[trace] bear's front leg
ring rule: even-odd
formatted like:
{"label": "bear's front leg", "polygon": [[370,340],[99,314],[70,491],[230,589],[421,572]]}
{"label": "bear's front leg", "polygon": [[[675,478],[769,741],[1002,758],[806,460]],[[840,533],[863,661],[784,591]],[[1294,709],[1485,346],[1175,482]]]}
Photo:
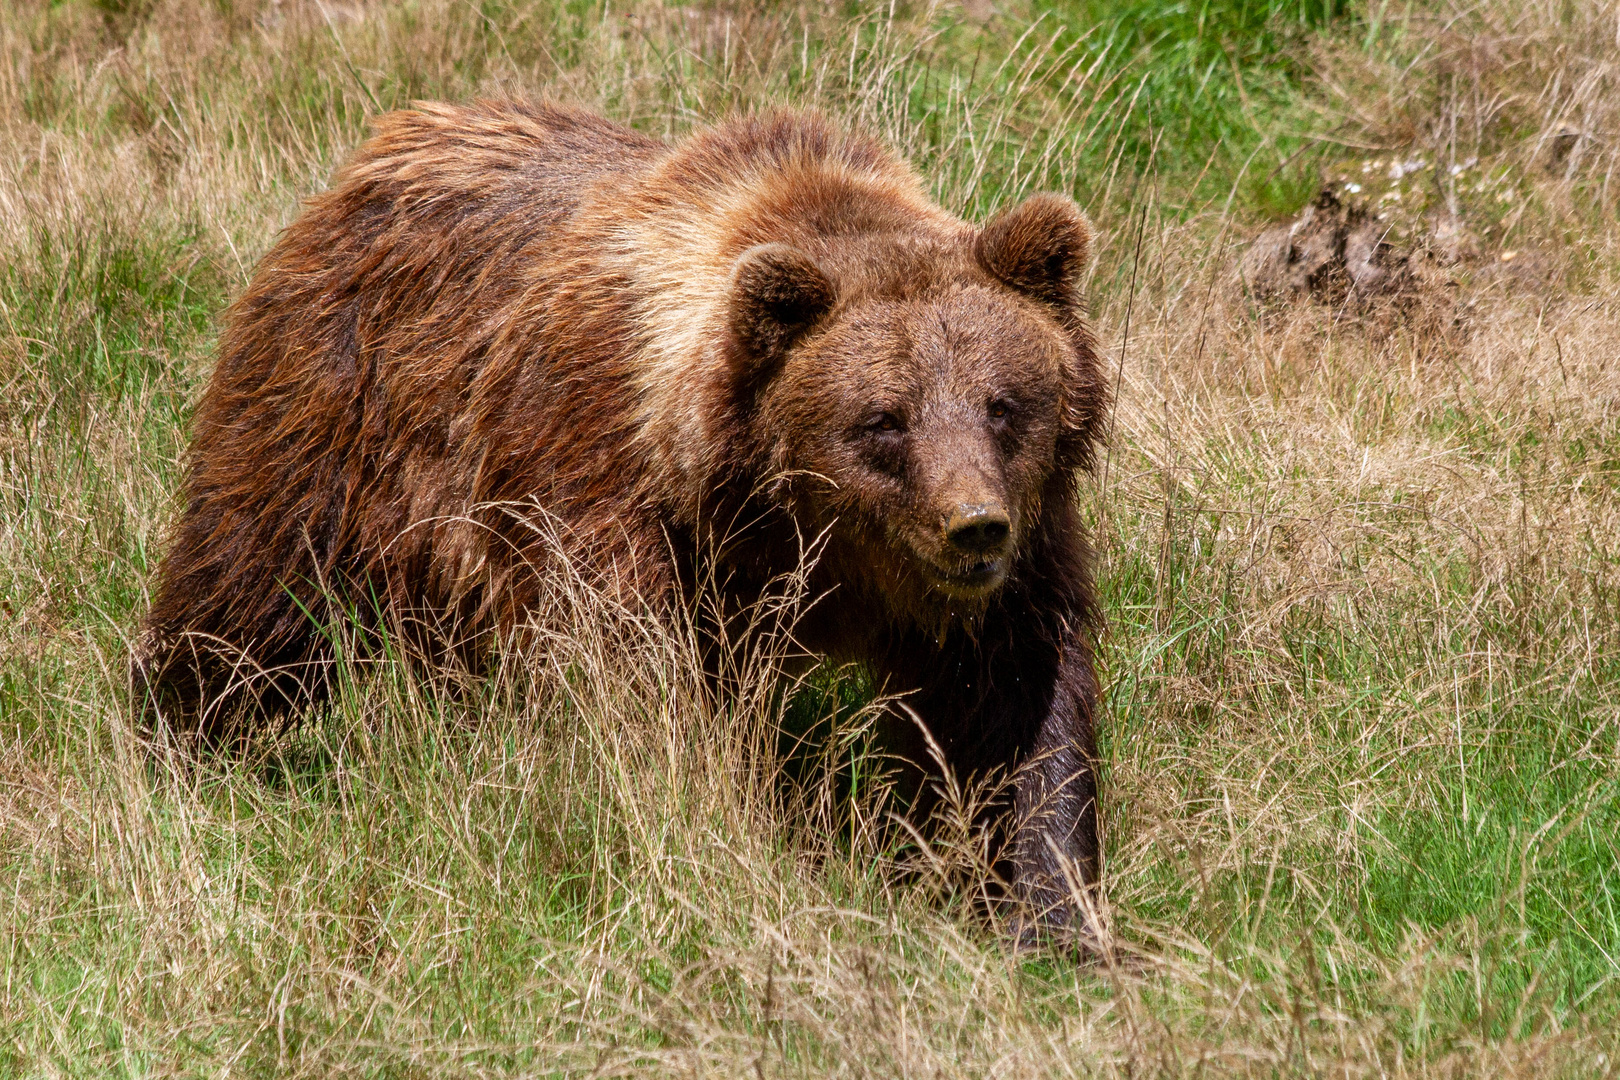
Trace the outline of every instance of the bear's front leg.
{"label": "bear's front leg", "polygon": [[1013,928],[1022,945],[1053,936],[1096,952],[1103,937],[1096,896],[1100,860],[1094,720],[1097,690],[1091,659],[1082,645],[1059,645],[1050,687],[1023,700],[1034,715],[1023,716],[1023,734],[1010,765],[1015,771],[1012,828],[1006,860],[1018,909],[1013,916]]}
{"label": "bear's front leg", "polygon": [[943,764],[965,791],[986,781],[1002,785],[1003,797],[978,804],[978,826],[988,831],[991,866],[1011,932],[1022,946],[1053,939],[1099,953],[1103,931],[1095,908],[1100,859],[1095,748],[1097,685],[1089,649],[1074,625],[1085,625],[1013,600],[981,624],[973,635],[954,636],[943,650],[914,636],[906,653],[890,656],[876,670],[881,685],[922,684],[902,697],[905,707],[890,730],[890,750],[904,766],[899,783],[920,829],[937,814],[948,787],[938,770]]}

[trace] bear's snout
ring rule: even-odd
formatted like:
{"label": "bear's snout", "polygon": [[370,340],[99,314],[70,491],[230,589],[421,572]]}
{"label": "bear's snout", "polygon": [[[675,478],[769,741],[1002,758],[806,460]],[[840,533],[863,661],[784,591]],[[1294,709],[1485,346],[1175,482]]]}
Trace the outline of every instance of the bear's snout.
{"label": "bear's snout", "polygon": [[947,416],[917,427],[912,479],[921,498],[912,545],[933,588],[956,600],[980,599],[1004,583],[1018,538],[1023,507],[1018,489],[1008,487],[1006,464],[993,437],[978,424],[963,423],[959,416]]}

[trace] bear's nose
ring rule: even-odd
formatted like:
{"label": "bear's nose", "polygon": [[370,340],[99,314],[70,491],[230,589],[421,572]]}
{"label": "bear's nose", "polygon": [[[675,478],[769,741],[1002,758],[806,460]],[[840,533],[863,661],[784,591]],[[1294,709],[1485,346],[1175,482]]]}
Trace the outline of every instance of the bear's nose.
{"label": "bear's nose", "polygon": [[1010,523],[1007,513],[1002,507],[992,504],[968,504],[957,507],[946,523],[946,536],[951,545],[965,553],[979,555],[986,554],[999,547],[1006,541],[1010,531]]}

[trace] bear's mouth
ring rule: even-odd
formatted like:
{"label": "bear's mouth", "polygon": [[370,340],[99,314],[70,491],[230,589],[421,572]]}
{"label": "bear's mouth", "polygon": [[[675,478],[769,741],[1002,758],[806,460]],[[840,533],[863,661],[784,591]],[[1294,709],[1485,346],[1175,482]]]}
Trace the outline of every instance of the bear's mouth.
{"label": "bear's mouth", "polygon": [[981,596],[1000,586],[1006,577],[1009,559],[1003,557],[983,559],[947,570],[936,566],[928,566],[929,576],[934,579],[934,584],[944,591],[957,597],[966,598]]}

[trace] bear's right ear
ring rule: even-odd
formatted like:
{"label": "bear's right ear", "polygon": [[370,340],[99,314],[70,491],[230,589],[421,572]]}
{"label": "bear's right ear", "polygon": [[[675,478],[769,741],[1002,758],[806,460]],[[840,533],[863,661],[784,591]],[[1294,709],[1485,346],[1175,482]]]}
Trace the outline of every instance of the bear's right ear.
{"label": "bear's right ear", "polygon": [[739,384],[753,382],[771,370],[788,348],[835,305],[836,295],[832,281],[808,255],[785,243],[767,243],[748,248],[736,261],[730,291],[729,327],[742,355],[737,358]]}
{"label": "bear's right ear", "polygon": [[1079,279],[1089,261],[1094,234],[1088,218],[1070,198],[1051,194],[1036,194],[999,215],[982,230],[975,245],[975,254],[982,267],[1006,284],[1039,301],[1062,309],[1076,305]]}

